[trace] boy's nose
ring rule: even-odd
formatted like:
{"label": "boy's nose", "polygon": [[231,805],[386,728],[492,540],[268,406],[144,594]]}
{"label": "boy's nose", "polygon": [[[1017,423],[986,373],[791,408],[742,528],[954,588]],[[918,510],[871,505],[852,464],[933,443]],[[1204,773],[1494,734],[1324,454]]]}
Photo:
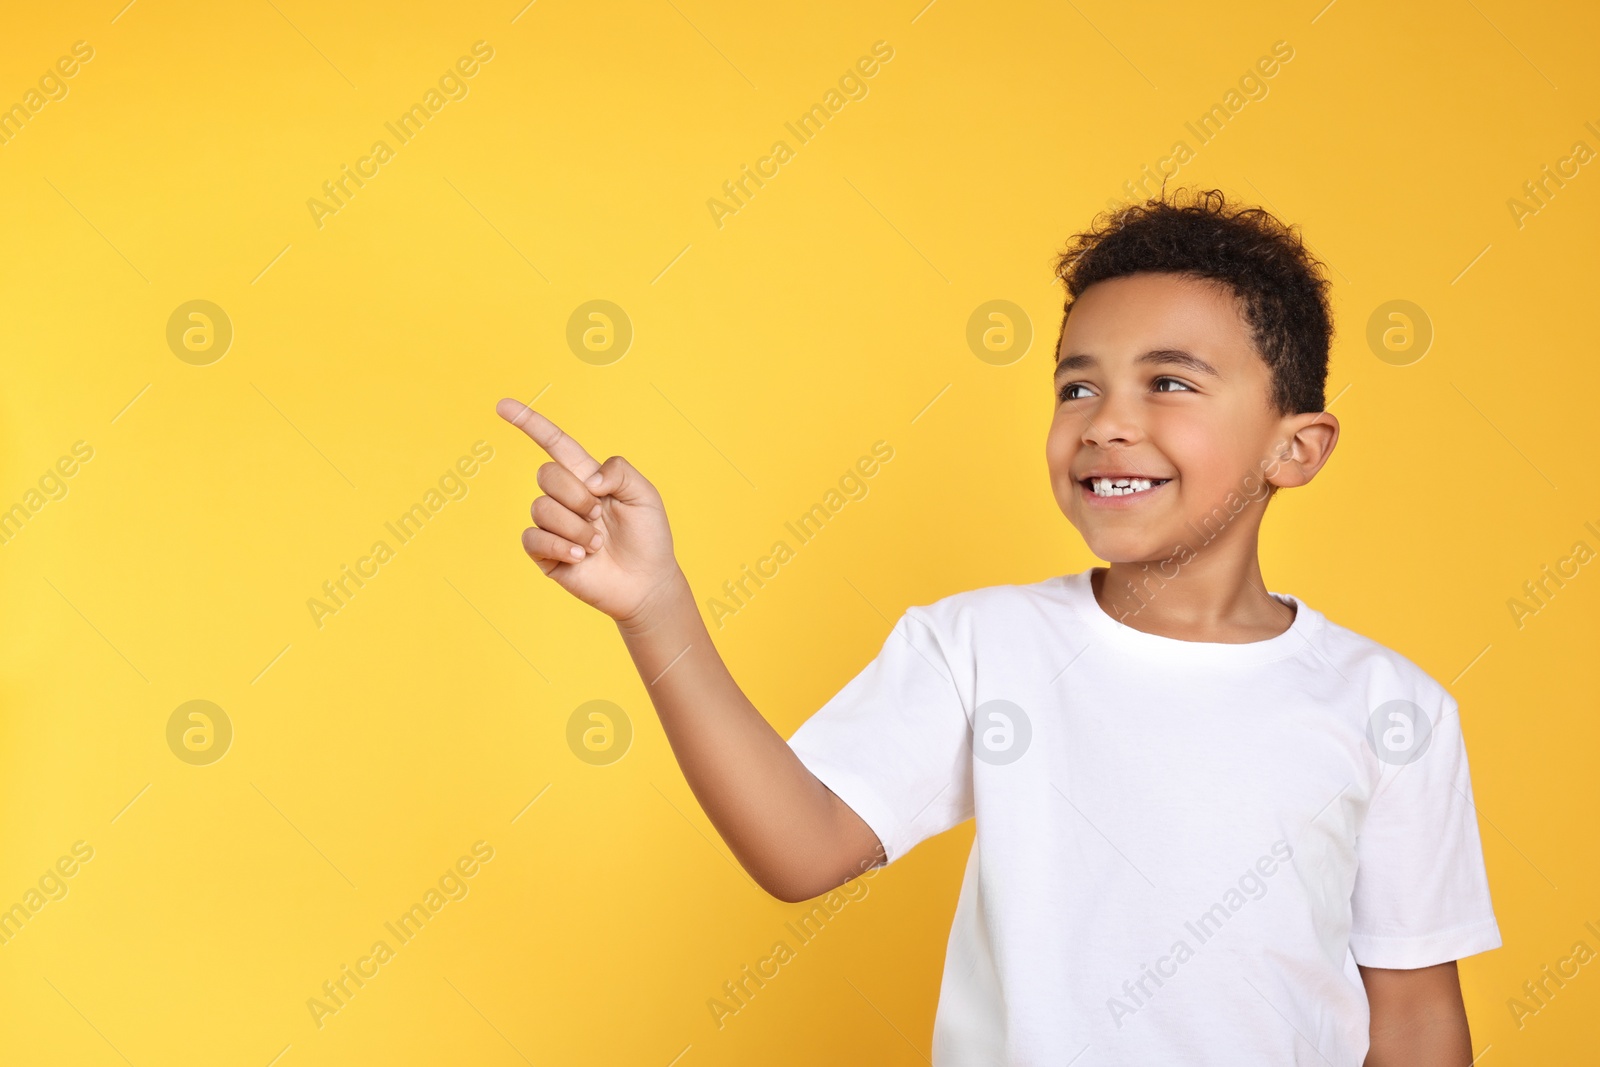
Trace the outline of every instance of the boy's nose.
{"label": "boy's nose", "polygon": [[1085,410],[1082,438],[1084,444],[1103,448],[1113,444],[1131,444],[1142,440],[1144,435],[1130,403],[1113,397],[1107,397],[1091,411]]}

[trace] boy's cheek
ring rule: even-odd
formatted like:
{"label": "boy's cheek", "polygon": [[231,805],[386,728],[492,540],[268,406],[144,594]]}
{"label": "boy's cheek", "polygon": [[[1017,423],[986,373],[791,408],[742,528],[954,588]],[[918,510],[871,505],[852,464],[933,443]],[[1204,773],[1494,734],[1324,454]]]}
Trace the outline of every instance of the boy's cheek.
{"label": "boy's cheek", "polygon": [[1072,430],[1058,416],[1049,433],[1046,443],[1046,455],[1047,463],[1052,479],[1059,483],[1070,479],[1072,462],[1076,452]]}

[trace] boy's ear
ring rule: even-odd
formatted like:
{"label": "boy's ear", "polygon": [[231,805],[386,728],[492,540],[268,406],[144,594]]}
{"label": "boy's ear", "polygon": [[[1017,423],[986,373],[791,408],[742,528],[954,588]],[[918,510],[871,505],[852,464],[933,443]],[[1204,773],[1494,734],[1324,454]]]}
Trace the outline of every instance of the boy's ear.
{"label": "boy's ear", "polygon": [[1338,439],[1339,425],[1337,418],[1326,411],[1300,414],[1284,418],[1271,467],[1266,473],[1267,482],[1278,488],[1296,487],[1308,483],[1329,459]]}

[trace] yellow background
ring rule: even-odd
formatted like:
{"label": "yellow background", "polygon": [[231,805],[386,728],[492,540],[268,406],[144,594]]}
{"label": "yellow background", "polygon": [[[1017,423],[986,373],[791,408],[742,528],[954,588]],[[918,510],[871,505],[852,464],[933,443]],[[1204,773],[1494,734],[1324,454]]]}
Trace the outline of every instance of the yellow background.
{"label": "yellow background", "polygon": [[[737,868],[685,785],[613,624],[546,581],[519,547],[542,454],[491,410],[503,394],[531,400],[598,455],[626,454],[664,493],[683,567],[702,600],[756,559],[879,438],[895,457],[716,637],[737,679],[785,737],[872,657],[903,607],[982,585],[1035,581],[1095,563],[1052,502],[1042,453],[1061,296],[1049,273],[1056,248],[1181,138],[1196,152],[1175,179],[1267,205],[1298,225],[1334,270],[1338,336],[1328,392],[1345,433],[1327,471],[1271,508],[1261,546],[1267,582],[1413,658],[1459,697],[1503,947],[1462,964],[1475,1048],[1486,1065],[1577,1063],[1595,1055],[1600,973],[1593,962],[1519,1029],[1506,1003],[1600,924],[1595,832],[1597,574],[1588,566],[1519,630],[1506,603],[1600,524],[1591,381],[1599,175],[1591,162],[1520,228],[1506,203],[1600,124],[1592,7],[1503,3],[1177,5],[836,3],[775,12],[716,2],[358,4],[110,2],[14,7],[0,36],[0,104],[20,99],[80,39],[95,54],[0,152],[4,360],[0,507],[15,504],[80,439],[95,453],[0,551],[4,598],[0,906],[16,901],[78,840],[95,854],[0,952],[0,1061],[10,1064],[924,1063],[970,822],[884,871],[720,1030],[706,1005],[806,909],[764,897]],[[320,1030],[305,1005],[480,839],[495,857]],[[495,58],[320,229],[306,205],[480,39]],[[480,439],[494,458],[321,629],[305,606]],[[895,56],[720,229],[705,205],[881,39]],[[632,748],[608,767],[582,763],[565,742],[568,716],[588,700],[613,700],[632,718]],[[567,317],[592,298],[624,307],[636,336],[622,360],[596,367],[567,349]],[[964,339],[974,307],[1012,300],[1032,318],[1034,345],[1006,367],[980,362]],[[236,734],[220,762],[189,766],[165,742],[172,710],[195,698],[222,706]],[[220,361],[192,367],[166,345],[168,316],[194,298],[222,306],[236,335]],[[1368,316],[1394,298],[1422,306],[1436,335],[1420,362],[1391,366],[1366,344]],[[1282,39],[1295,53],[1208,145],[1186,130]]]}

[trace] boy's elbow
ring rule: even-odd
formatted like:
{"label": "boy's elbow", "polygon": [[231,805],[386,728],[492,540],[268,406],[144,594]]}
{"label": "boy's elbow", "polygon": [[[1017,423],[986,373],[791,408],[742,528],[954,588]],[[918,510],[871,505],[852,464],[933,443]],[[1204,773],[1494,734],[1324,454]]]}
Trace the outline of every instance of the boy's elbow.
{"label": "boy's elbow", "polygon": [[810,832],[786,838],[774,853],[765,854],[759,863],[747,863],[747,872],[766,893],[785,903],[796,904],[812,900],[887,862],[886,852],[877,835],[862,819],[830,790],[823,789],[828,805],[812,824]]}
{"label": "boy's elbow", "polygon": [[758,885],[768,894],[785,903],[796,904],[812,900],[840,887],[866,871],[881,865],[881,858],[879,862],[863,861],[852,871],[830,875],[817,876],[815,872],[795,874],[778,878],[768,877],[755,879]]}
{"label": "boy's elbow", "polygon": [[792,882],[774,881],[769,879],[757,881],[761,888],[772,897],[789,904],[801,903],[821,894],[824,890],[814,890],[807,886]]}
{"label": "boy's elbow", "polygon": [[845,880],[840,878],[818,878],[814,872],[792,871],[778,876],[769,875],[754,879],[765,892],[782,902],[793,904],[806,902],[824,894],[835,888]]}

